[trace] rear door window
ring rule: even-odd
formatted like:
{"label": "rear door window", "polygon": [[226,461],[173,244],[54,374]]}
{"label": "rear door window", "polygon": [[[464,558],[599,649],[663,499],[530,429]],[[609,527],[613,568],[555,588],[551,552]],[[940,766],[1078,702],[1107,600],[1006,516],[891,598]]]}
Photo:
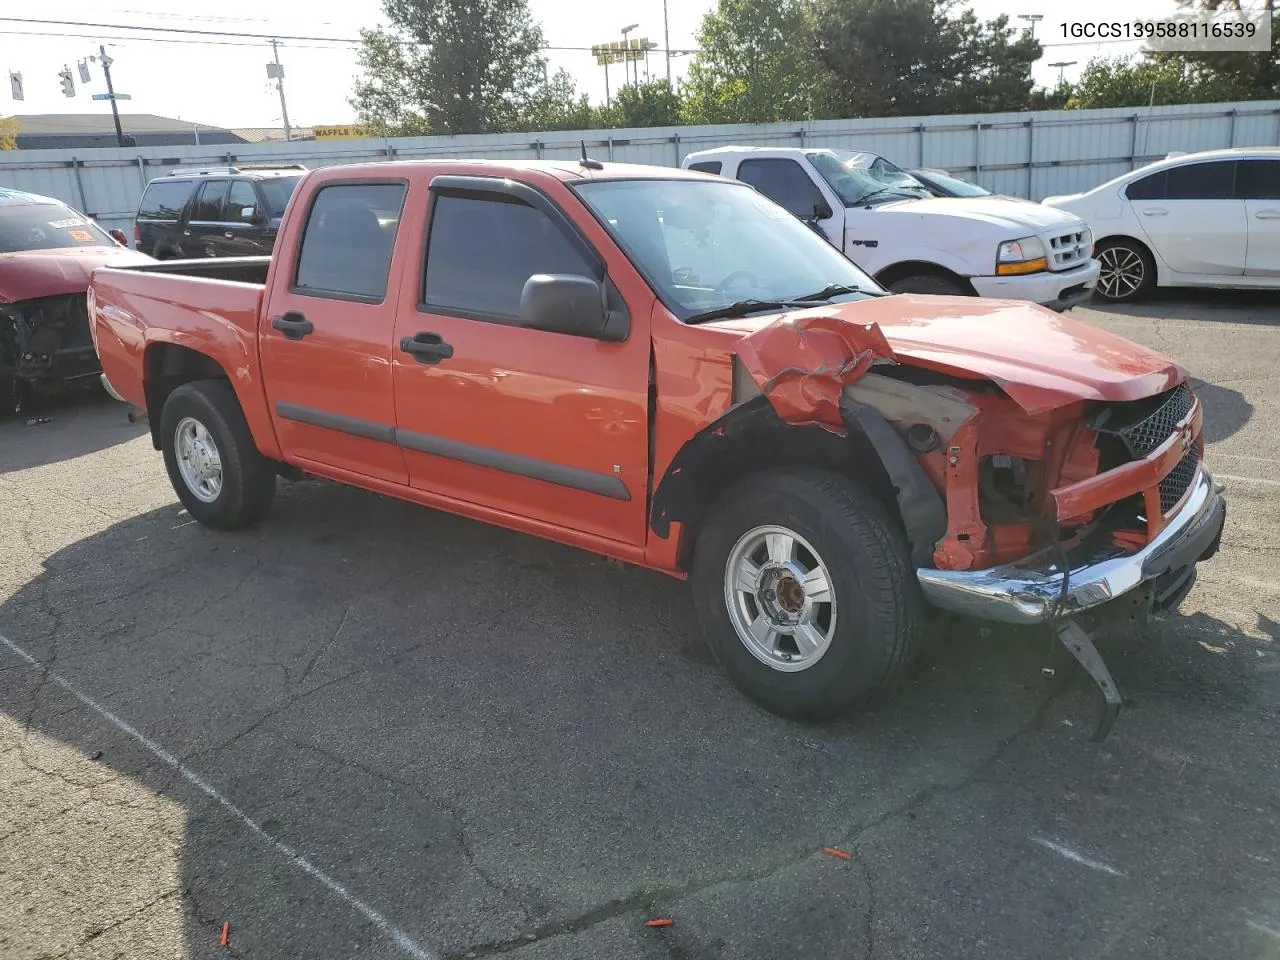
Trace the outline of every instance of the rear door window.
{"label": "rear door window", "polygon": [[312,202],[298,256],[293,293],[380,303],[385,297],[394,245],[406,191],[406,184],[366,182],[328,185],[318,190]]}
{"label": "rear door window", "polygon": [[159,181],[149,184],[140,203],[137,219],[155,219],[178,220],[193,191],[193,181]]}
{"label": "rear door window", "polygon": [[257,212],[258,199],[253,184],[246,180],[232,181],[228,191],[221,220],[228,223],[250,223]]}
{"label": "rear door window", "polygon": [[189,220],[207,222],[220,222],[222,215],[223,201],[226,193],[228,181],[224,180],[213,180],[202,183],[198,192]]}

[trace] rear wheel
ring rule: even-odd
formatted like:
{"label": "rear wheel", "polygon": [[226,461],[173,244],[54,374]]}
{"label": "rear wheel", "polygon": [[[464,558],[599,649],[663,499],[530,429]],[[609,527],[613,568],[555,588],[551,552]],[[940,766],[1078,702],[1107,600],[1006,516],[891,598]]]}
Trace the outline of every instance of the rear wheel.
{"label": "rear wheel", "polygon": [[1120,303],[1139,300],[1149,293],[1156,280],[1156,270],[1154,260],[1143,245],[1135,241],[1122,238],[1104,241],[1096,247],[1094,256],[1100,263],[1099,277],[1094,294],[1103,300]]}
{"label": "rear wheel", "polygon": [[179,386],[166,398],[161,419],[161,436],[164,459],[175,492],[192,517],[211,528],[229,530],[249,526],[265,515],[275,495],[276,467],[257,450],[233,389],[226,380],[201,380]]}
{"label": "rear wheel", "polygon": [[947,277],[935,274],[926,274],[909,275],[898,279],[888,285],[888,289],[894,293],[913,293],[933,295],[956,296],[970,295],[959,283]]}
{"label": "rear wheel", "polygon": [[903,536],[874,497],[841,476],[820,472],[783,471],[756,475],[732,490],[702,525],[696,545],[692,576],[695,603],[703,631],[715,657],[743,692],[772,712],[796,720],[820,721],[866,708],[907,671],[914,643],[919,602]]}

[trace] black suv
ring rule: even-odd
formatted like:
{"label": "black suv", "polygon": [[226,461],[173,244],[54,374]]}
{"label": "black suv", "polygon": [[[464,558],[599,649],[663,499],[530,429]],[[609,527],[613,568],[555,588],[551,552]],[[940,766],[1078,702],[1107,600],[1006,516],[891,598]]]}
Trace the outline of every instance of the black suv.
{"label": "black suv", "polygon": [[135,248],[158,259],[270,255],[281,218],[294,189],[308,169],[300,164],[260,166],[246,165],[175,170],[148,183],[139,205],[134,228]]}

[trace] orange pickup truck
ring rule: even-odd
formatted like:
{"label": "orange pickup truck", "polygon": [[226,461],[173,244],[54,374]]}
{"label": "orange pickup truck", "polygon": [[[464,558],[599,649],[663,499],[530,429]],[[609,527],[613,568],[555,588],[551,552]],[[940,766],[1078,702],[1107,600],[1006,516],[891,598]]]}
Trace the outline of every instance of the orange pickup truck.
{"label": "orange pickup truck", "polygon": [[162,263],[95,270],[89,296],[93,335],[109,392],[145,411],[178,497],[196,520],[221,530],[246,526],[266,514],[278,480],[311,474],[544,537],[689,580],[702,629],[718,660],[747,695],[783,716],[817,720],[860,708],[906,670],[924,613],[937,609],[1012,624],[1048,624],[1101,686],[1113,718],[1120,699],[1078,616],[1123,596],[1146,610],[1177,605],[1219,543],[1226,504],[1202,463],[1201,407],[1176,363],[1129,342],[1030,303],[887,293],[818,235],[748,185],[692,171],[597,162],[419,161],[330,167],[308,173],[291,197],[272,257]]}

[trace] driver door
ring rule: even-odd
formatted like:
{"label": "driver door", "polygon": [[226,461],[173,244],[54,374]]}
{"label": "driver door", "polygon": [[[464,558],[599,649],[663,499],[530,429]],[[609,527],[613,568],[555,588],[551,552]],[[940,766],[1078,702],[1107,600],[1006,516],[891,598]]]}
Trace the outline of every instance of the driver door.
{"label": "driver door", "polygon": [[738,168],[737,179],[747,183],[803,221],[813,226],[837,249],[843,249],[843,206],[832,203],[808,172],[798,161],[788,158],[761,158],[742,161]]}

